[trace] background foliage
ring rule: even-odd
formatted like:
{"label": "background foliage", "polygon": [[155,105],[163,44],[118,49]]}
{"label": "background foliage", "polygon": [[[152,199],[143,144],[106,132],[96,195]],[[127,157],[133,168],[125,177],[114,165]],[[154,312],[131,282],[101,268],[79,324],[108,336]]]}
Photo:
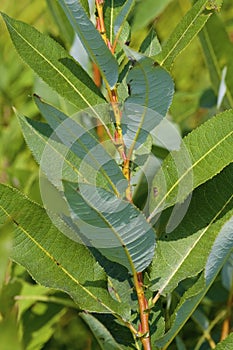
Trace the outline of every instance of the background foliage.
{"label": "background foliage", "polygon": [[[37,285],[21,266],[8,262],[7,257],[11,250],[11,226],[6,222],[1,230],[0,243],[0,283],[1,287],[0,306],[0,337],[5,347],[1,350],[14,349],[42,349],[97,350],[102,348],[95,331],[100,325],[88,315],[80,311],[66,294]],[[233,107],[233,81],[232,66],[233,8],[230,0],[224,0],[220,15],[213,15],[204,29],[177,58],[172,69],[172,73],[176,90],[170,112],[173,121],[184,136],[223,109]],[[0,109],[0,182],[9,184],[19,189],[37,203],[41,203],[38,179],[38,168],[28,149],[25,145],[16,117],[12,110],[12,105],[22,114],[28,116],[37,121],[42,120],[31,97],[34,91],[56,106],[71,111],[73,107],[56,96],[19,58],[13,47],[4,25],[1,19],[0,54]],[[168,349],[210,349],[210,338],[217,341],[221,335],[222,325],[229,307],[228,303],[230,299],[227,274],[232,274],[232,261],[230,260],[210,289],[200,305]],[[59,15],[54,16],[56,10],[55,1],[23,1],[17,2],[2,1],[0,10],[15,18],[22,20],[53,37],[67,49],[71,48],[73,36],[71,26],[60,27],[64,25]],[[190,0],[164,1],[159,13],[143,13],[141,29],[137,17],[140,11],[140,1],[135,10],[135,17],[131,18],[135,31],[131,44],[137,49],[142,38],[146,37],[148,30],[143,26],[160,13],[156,25],[156,31],[161,42],[165,42],[169,35],[190,7]],[[228,69],[226,80],[230,88],[220,108],[217,107],[222,71],[227,63]],[[209,57],[206,46],[212,49],[213,55]],[[230,178],[231,169],[226,170],[226,179]],[[177,293],[183,293],[178,288]]]}

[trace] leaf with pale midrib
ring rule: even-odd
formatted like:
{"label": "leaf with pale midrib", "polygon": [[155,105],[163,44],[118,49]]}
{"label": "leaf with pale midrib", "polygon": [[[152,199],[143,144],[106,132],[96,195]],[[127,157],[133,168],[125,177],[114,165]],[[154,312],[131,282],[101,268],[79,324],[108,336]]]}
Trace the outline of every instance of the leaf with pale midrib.
{"label": "leaf with pale midrib", "polygon": [[163,348],[165,345],[168,346],[179,332],[202,300],[215,280],[226,260],[230,256],[232,249],[232,245],[233,241],[232,237],[233,219],[233,209],[226,214],[221,227],[219,227],[218,234],[225,242],[224,246],[225,254],[224,258],[218,260],[218,263],[214,267],[211,278],[205,286],[204,279],[204,273],[202,273],[195,283],[185,292],[181,298],[179,303],[172,316],[173,323],[171,327],[167,333],[161,338],[156,340],[156,344],[159,348]]}
{"label": "leaf with pale midrib", "polygon": [[198,128],[194,130],[184,138],[179,150],[171,152],[165,160],[153,180],[153,188],[156,188],[158,193],[155,198],[153,190],[150,197],[150,213],[149,220],[152,220],[155,215],[165,209],[177,203],[182,203],[194,189],[217,174],[225,167],[233,161],[233,111],[229,110],[218,115],[212,118]]}
{"label": "leaf with pale midrib", "polygon": [[63,182],[64,186],[64,194],[70,207],[71,217],[88,243],[96,248],[105,256],[110,260],[121,264],[127,268],[131,273],[136,271],[139,272],[144,270],[150,263],[154,255],[155,243],[155,232],[147,222],[143,214],[132,204],[117,197],[102,189],[87,185],[81,185],[65,182]]}
{"label": "leaf with pale midrib", "polygon": [[[0,213],[3,219],[15,225],[15,236],[12,256],[13,260],[25,267],[36,281],[48,287],[61,290],[69,294],[74,300],[80,308],[93,312],[97,312],[127,314],[129,310],[127,306],[117,302],[111,298],[107,290],[107,281],[105,272],[98,264],[84,245],[77,244],[69,239],[55,228],[43,208],[27,199],[26,197],[16,190],[7,186],[0,185],[0,198],[1,200]],[[82,265],[77,268],[78,262]]]}
{"label": "leaf with pale midrib", "polygon": [[215,239],[224,223],[229,219],[229,216],[233,209],[233,164],[231,164],[215,177],[195,190],[187,213],[180,225],[171,233],[163,233],[157,244],[157,252],[152,264],[151,273],[151,279],[157,281],[153,283],[153,290],[157,290],[161,293],[171,292],[178,284],[183,279],[197,275],[204,267]]}
{"label": "leaf with pale midrib", "polygon": [[206,22],[212,13],[202,13],[208,0],[198,0],[192,7],[185,15],[178,24],[165,43],[162,48],[162,52],[154,57],[154,59],[167,69],[170,70],[173,63],[176,58],[190,43],[204,26]]}
{"label": "leaf with pale midrib", "polygon": [[46,83],[63,97],[76,106],[78,110],[96,105],[105,102],[104,98],[89,76],[81,67],[67,52],[64,48],[47,35],[42,34],[30,25],[13,19],[2,13],[3,18],[7,26],[13,42],[17,51],[22,58]]}

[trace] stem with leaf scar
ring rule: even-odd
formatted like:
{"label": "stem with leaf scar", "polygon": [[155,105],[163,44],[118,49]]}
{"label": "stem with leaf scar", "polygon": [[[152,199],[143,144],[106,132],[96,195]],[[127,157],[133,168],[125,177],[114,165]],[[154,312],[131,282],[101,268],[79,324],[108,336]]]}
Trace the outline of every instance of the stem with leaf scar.
{"label": "stem with leaf scar", "polygon": [[[122,172],[128,182],[128,185],[125,194],[127,200],[131,203],[133,203],[132,196],[131,186],[130,182],[131,178],[130,161],[130,157],[127,156],[122,132],[121,121],[121,112],[118,103],[117,89],[116,88],[111,89],[109,85],[105,82],[108,93],[109,100],[112,105],[115,121],[115,126],[114,143],[119,153],[123,163],[122,166]],[[133,274],[133,279],[138,301],[140,318],[140,323],[138,328],[138,332],[136,334],[134,328],[131,324],[127,324],[128,328],[132,331],[134,337],[139,338],[142,344],[144,350],[151,350],[150,332],[149,325],[149,315],[148,304],[147,300],[145,296],[143,284],[143,276],[142,272],[137,273],[136,270]],[[111,44],[108,38],[107,38],[104,20],[103,11],[104,0],[96,0],[96,12],[97,10],[96,26],[106,44],[110,51],[114,54],[115,49],[116,45],[116,40],[113,46]]]}

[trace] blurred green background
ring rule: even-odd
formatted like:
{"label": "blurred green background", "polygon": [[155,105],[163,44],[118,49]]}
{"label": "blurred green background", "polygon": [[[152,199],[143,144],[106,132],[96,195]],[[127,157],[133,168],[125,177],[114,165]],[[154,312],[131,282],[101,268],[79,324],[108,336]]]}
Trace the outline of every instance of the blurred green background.
{"label": "blurred green background", "polygon": [[[23,268],[7,261],[7,255],[10,251],[11,243],[11,232],[7,223],[1,231],[0,240],[0,302],[0,350],[40,349],[51,350],[87,350],[100,349],[90,330],[79,315],[74,305],[66,308],[66,303],[72,303],[65,295],[39,286],[34,282]],[[32,94],[35,92],[46,95],[48,102],[56,99],[51,91],[41,83],[29,67],[27,67],[15,51],[5,26],[1,18],[0,23],[0,182],[16,187],[36,202],[41,203],[39,187],[38,167],[26,146],[21,133],[13,108],[17,109],[20,113],[35,119],[41,119],[32,100]],[[183,135],[189,132],[216,113],[216,106],[217,96],[212,86],[199,38],[195,38],[185,51],[183,51],[176,61],[172,70],[172,75],[175,82],[176,92],[170,112],[172,118],[179,126]],[[42,32],[50,35],[70,50],[73,34],[66,28],[62,28],[62,23],[57,22],[53,12],[55,1],[31,0],[10,1],[2,0],[0,6],[0,10],[15,18],[32,25]],[[158,36],[164,42],[190,6],[190,0],[174,0],[157,19],[155,23]],[[203,302],[202,308],[213,318],[218,315],[222,305],[226,305],[227,293],[221,286],[220,277]],[[225,0],[220,16],[229,36],[229,42],[233,43],[233,7],[232,0]],[[187,349],[191,349],[202,332],[189,321],[183,331]],[[208,345],[204,342],[201,349],[208,349]],[[216,291],[219,287],[220,292],[216,301]],[[221,330],[216,327],[216,338]],[[176,349],[176,345],[171,345],[171,349]],[[136,38],[133,45],[138,46]],[[57,105],[63,101],[55,101]],[[134,37],[140,38],[140,35]]]}

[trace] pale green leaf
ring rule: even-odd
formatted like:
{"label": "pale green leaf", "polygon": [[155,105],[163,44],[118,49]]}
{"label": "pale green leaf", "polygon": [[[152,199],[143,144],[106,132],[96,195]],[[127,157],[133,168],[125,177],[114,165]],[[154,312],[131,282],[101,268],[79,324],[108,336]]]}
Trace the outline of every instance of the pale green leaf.
{"label": "pale green leaf", "polygon": [[[207,260],[205,267],[205,279],[207,284],[209,284],[214,277],[215,276],[216,266],[224,265],[226,261],[226,257],[228,253],[233,251],[233,220],[227,224],[223,231],[221,231],[219,235],[217,237],[213,245]],[[233,193],[232,196],[233,198]]]}
{"label": "pale green leaf", "polygon": [[104,190],[83,184],[75,184],[64,182],[64,193],[71,211],[71,216],[75,225],[79,228],[85,243],[96,248],[105,256],[110,260],[118,263],[124,266],[130,271],[143,271],[150,263],[154,254],[155,244],[155,233],[152,228],[147,222],[143,214],[132,204],[119,198]]}
{"label": "pale green leaf", "polygon": [[232,289],[233,285],[233,252],[232,252],[229,258],[226,262],[224,266],[223,267],[221,274],[222,279],[222,283],[224,287],[225,288],[229,291]]}
{"label": "pale green leaf", "polygon": [[171,34],[166,42],[162,48],[162,52],[158,55],[154,57],[161,65],[170,70],[173,63],[176,57],[180,54],[199,32],[203,27],[212,13],[204,13],[203,11],[208,0],[198,0],[193,6],[185,15]]}
{"label": "pale green leaf", "polygon": [[161,46],[155,31],[153,27],[149,32],[144,40],[141,45],[139,51],[143,53],[145,55],[149,57],[155,56],[161,52]]}
{"label": "pale green leaf", "polygon": [[119,37],[127,18],[135,3],[135,0],[126,0],[120,11],[114,21],[114,32],[115,36]]}
{"label": "pale green leaf", "polygon": [[[163,233],[157,244],[156,254],[153,260],[151,271],[151,280],[154,280],[153,286],[153,290],[159,290],[160,294],[171,292],[178,284],[182,280],[196,275],[202,271],[205,266],[215,240],[224,223],[229,219],[229,214],[233,209],[233,166],[231,165],[226,168],[217,176],[194,191],[193,196],[186,215],[178,227],[171,233],[166,233],[166,227],[162,227]],[[229,250],[229,244],[224,243],[227,245],[222,249],[221,260],[225,259],[225,248]],[[211,268],[215,271],[215,267],[210,263]],[[216,258],[215,263],[219,264]]]}
{"label": "pale green leaf", "polygon": [[48,8],[49,9],[52,16],[59,29],[59,33],[67,46],[67,43],[69,48],[72,44],[74,37],[74,32],[72,27],[65,15],[64,12],[58,2],[53,0],[46,0]]}
{"label": "pale green leaf", "polygon": [[135,9],[135,16],[133,22],[133,30],[139,30],[145,27],[151,23],[166,7],[172,0],[157,0],[156,2],[153,0],[141,0]]}
{"label": "pale green leaf", "polygon": [[[188,319],[190,317],[204,297],[220,271],[222,267],[224,262],[219,260],[219,264],[216,264],[212,273],[212,279],[208,281],[203,289],[203,283],[204,277],[202,272],[200,277],[194,285],[185,292],[173,314],[173,322],[171,327],[169,331],[162,337],[156,341],[156,346],[160,349],[165,346],[167,347],[172,341],[182,328]],[[226,220],[224,225],[220,230],[219,234],[226,239],[232,240],[232,233],[229,232],[229,224],[232,228],[233,220],[233,209],[227,214],[225,216]],[[227,259],[231,252],[231,246],[230,249],[226,250],[225,253],[226,254],[225,259]]]}
{"label": "pale green leaf", "polygon": [[224,67],[226,67],[227,71],[225,80],[226,92],[225,104],[228,108],[233,106],[233,63],[232,65],[233,48],[228,35],[220,18],[215,14],[213,14],[199,35],[205,56],[212,84],[214,90],[216,95],[218,95],[222,74]]}
{"label": "pale green leaf", "polygon": [[22,58],[45,82],[62,96],[76,106],[79,110],[83,108],[90,107],[104,102],[104,99],[100,92],[86,72],[79,65],[67,52],[64,48],[47,35],[42,34],[28,24],[12,19],[6,15],[2,14],[7,26],[13,42],[19,54]]}
{"label": "pale green leaf", "polygon": [[59,2],[70,21],[76,33],[79,37],[84,47],[89,55],[91,59],[98,67],[105,82],[112,88],[114,87],[118,79],[118,66],[117,62],[98,31],[88,17],[81,4],[79,0],[76,1],[72,0],[59,0]]}
{"label": "pale green leaf", "polygon": [[[0,184],[0,213],[6,220],[10,220],[15,228],[15,235],[12,259],[25,267],[36,281],[44,286],[61,290],[67,293],[72,297],[79,307],[91,312],[124,313],[128,307],[117,302],[111,298],[107,290],[107,280],[104,272],[84,245],[77,244],[69,239],[55,228],[43,208],[30,201],[23,195],[15,189]],[[77,268],[77,260],[82,264]],[[17,211],[14,204],[17,203]]]}
{"label": "pale green leaf", "polygon": [[1,231],[0,238],[0,291],[1,293],[1,288],[6,278],[7,266],[9,262],[9,258],[12,247],[12,236],[9,230],[9,223],[3,222],[1,216],[0,218]]}
{"label": "pale green leaf", "polygon": [[233,161],[233,111],[231,110],[217,115],[189,134],[184,138],[178,151],[172,151],[163,163],[162,167],[158,171],[153,180],[153,189],[156,188],[157,192],[156,197],[152,191],[150,199],[150,213],[149,220],[164,209],[178,203],[182,203],[194,189],[214,176],[222,170],[226,166]]}

